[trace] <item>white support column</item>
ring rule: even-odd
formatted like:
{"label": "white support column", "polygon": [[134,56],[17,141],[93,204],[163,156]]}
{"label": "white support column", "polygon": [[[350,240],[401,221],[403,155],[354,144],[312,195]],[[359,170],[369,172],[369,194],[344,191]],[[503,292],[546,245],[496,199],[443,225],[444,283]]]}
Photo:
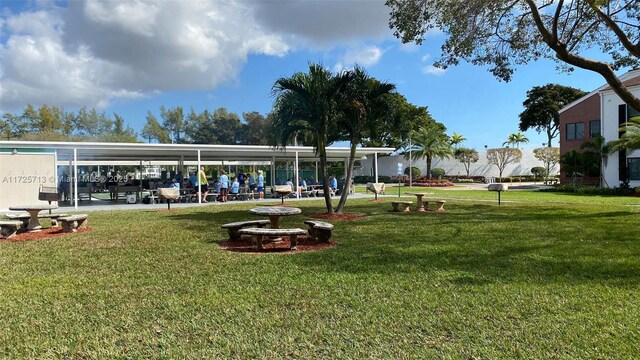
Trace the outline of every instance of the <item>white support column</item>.
{"label": "white support column", "polygon": [[299,153],[297,150],[295,153],[294,176],[294,187],[296,194],[296,198],[300,199],[299,186]]}
{"label": "white support column", "polygon": [[[78,207],[78,182],[77,161],[77,150],[75,147],[73,150],[73,160],[74,180],[74,196],[75,198],[74,203],[74,207],[77,211]],[[91,192],[89,195],[91,199]]]}
{"label": "white support column", "polygon": [[143,167],[143,161],[141,160],[139,160],[139,165],[138,172],[139,170],[138,195],[137,202],[142,203],[142,192],[143,188],[142,184],[143,176],[142,165]]}
{"label": "white support column", "polygon": [[378,183],[378,160],[377,153],[378,152],[374,153],[374,160],[375,178],[375,182]]}
{"label": "white support column", "polygon": [[318,174],[318,161],[315,161],[315,179],[316,183],[319,183]]}
{"label": "white support column", "polygon": [[73,197],[73,188],[72,184],[73,180],[73,159],[70,154],[69,157],[68,174],[67,181],[68,179],[68,184],[66,184],[67,188],[67,194],[69,198],[69,203],[71,206],[71,200]]}
{"label": "white support column", "polygon": [[201,168],[201,151],[197,149],[197,162],[196,177],[198,184],[198,194],[200,194],[198,197],[198,203],[201,204],[202,202],[202,195],[200,177],[199,173]]}

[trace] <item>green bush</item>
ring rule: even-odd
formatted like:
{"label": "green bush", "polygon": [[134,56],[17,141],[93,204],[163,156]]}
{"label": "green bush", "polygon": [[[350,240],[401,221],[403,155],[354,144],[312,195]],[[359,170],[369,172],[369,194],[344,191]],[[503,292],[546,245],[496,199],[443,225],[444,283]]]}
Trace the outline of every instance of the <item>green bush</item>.
{"label": "green bush", "polygon": [[409,169],[411,169],[412,177],[419,177],[421,174],[421,172],[419,168],[415,167],[410,167],[412,168],[407,167],[406,169],[405,167],[404,173],[405,175],[409,175]]}
{"label": "green bush", "polygon": [[431,177],[434,178],[440,178],[444,176],[445,174],[445,170],[441,168],[434,168],[432,169],[431,170]]}
{"label": "green bush", "polygon": [[546,174],[546,170],[544,167],[536,166],[538,167],[534,167],[530,170],[532,174],[536,177],[544,177]]}

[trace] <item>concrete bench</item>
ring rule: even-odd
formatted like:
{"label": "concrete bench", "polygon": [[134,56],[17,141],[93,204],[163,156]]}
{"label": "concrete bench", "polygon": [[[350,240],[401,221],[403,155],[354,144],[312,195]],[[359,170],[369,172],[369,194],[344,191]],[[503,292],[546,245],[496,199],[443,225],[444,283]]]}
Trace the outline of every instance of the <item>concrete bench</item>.
{"label": "concrete bench", "polygon": [[444,211],[444,204],[447,202],[444,200],[436,200],[435,203],[436,203],[436,207],[435,211]]}
{"label": "concrete bench", "polygon": [[5,239],[12,238],[10,237],[16,236],[15,235],[17,231],[20,226],[23,226],[23,222],[19,220],[0,220],[0,234],[2,234]]}
{"label": "concrete bench", "polygon": [[88,220],[88,214],[78,214],[76,215],[67,216],[63,217],[59,217],[58,220],[61,224],[64,232],[75,232],[79,229],[86,228]]}
{"label": "concrete bench", "polygon": [[240,235],[239,230],[246,227],[255,227],[264,228],[265,226],[270,224],[270,220],[253,220],[249,221],[243,221],[225,224],[220,227],[224,229],[228,229],[229,236],[231,240],[236,240],[240,239]]}
{"label": "concrete bench", "polygon": [[318,240],[325,242],[329,242],[331,238],[332,232],[334,225],[325,222],[313,220],[305,220],[304,223],[309,226],[308,233],[311,239]]}
{"label": "concrete bench", "polygon": [[410,205],[414,204],[413,203],[412,201],[392,201],[392,211],[395,212],[409,212],[410,210]]}
{"label": "concrete bench", "polygon": [[[13,220],[19,220],[23,222],[23,226],[26,228],[29,222],[30,215],[25,213],[23,214],[7,214],[5,215],[8,219]],[[58,218],[68,216],[68,214],[42,214],[38,215],[39,219],[45,218],[49,218],[51,221],[51,226],[54,227],[60,226],[57,221]]]}
{"label": "concrete bench", "polygon": [[253,244],[258,250],[263,249],[262,243],[265,236],[273,237],[282,236],[290,236],[290,249],[294,251],[297,247],[297,235],[303,235],[307,233],[305,230],[298,228],[281,229],[263,228],[248,228],[246,229],[241,229],[239,234],[245,234],[253,236]]}

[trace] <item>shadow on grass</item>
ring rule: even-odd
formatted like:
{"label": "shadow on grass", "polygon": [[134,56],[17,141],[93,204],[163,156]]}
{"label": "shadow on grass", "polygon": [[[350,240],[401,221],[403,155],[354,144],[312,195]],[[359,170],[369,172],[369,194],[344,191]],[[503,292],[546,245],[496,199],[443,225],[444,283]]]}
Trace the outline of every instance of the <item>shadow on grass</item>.
{"label": "shadow on grass", "polygon": [[[388,213],[389,204],[355,203],[347,207],[346,212],[365,214],[366,218],[350,221],[329,221],[336,226],[334,237],[339,244],[336,248],[318,252],[296,253],[285,260],[314,272],[376,273],[393,274],[421,274],[459,285],[473,285],[516,282],[553,283],[557,282],[576,283],[602,282],[618,286],[630,286],[640,284],[640,244],[637,240],[637,215],[630,211],[601,211],[594,207],[577,209],[573,206],[563,206],[503,204],[478,204],[448,201],[445,212],[411,213]],[[249,214],[248,209],[199,209],[167,215],[168,219],[188,223],[192,231],[201,231],[207,234],[204,241],[217,244],[227,240],[227,232],[219,227],[224,223],[262,218]],[[308,215],[326,212],[324,206],[301,205],[303,214],[280,218],[281,227],[304,227],[303,222]]]}

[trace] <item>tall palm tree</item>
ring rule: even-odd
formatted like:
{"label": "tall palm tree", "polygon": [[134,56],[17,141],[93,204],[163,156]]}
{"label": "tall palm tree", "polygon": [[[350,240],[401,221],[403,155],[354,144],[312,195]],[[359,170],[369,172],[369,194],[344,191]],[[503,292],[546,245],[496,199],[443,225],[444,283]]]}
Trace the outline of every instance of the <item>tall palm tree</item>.
{"label": "tall palm tree", "polygon": [[307,145],[312,144],[320,161],[320,172],[323,180],[323,184],[326,208],[328,213],[333,213],[329,186],[326,147],[330,145],[335,139],[336,116],[338,111],[338,105],[342,92],[353,79],[353,73],[345,72],[335,75],[318,64],[310,64],[308,73],[297,72],[290,77],[277,79],[272,88],[272,93],[276,97],[272,114],[272,122],[270,132],[270,143],[275,146],[285,147],[293,142],[294,138],[298,135],[298,140]]}
{"label": "tall palm tree", "polygon": [[[427,168],[426,167],[427,176],[430,176],[432,162],[434,157],[448,158],[454,155],[449,138],[445,133],[446,128],[441,123],[434,123],[420,128],[416,131],[412,133],[410,137],[411,141],[411,157],[415,160],[425,157]],[[405,158],[409,158],[409,152],[405,151]]]}
{"label": "tall palm tree", "polygon": [[503,146],[508,145],[512,145],[516,146],[517,149],[521,143],[527,143],[530,141],[529,140],[524,134],[519,131],[516,133],[510,134],[507,141],[503,143]]}
{"label": "tall palm tree", "polygon": [[350,143],[350,151],[349,162],[346,171],[346,178],[339,202],[335,212],[341,213],[346,203],[348,193],[351,183],[357,145],[361,144],[364,137],[366,136],[367,130],[372,128],[375,124],[385,113],[381,108],[386,108],[385,103],[381,99],[383,95],[389,94],[395,89],[395,85],[388,83],[379,81],[369,76],[363,68],[356,66],[353,72],[354,79],[346,87],[342,97],[341,107],[342,113],[338,121],[339,129],[343,131],[346,138]]}

